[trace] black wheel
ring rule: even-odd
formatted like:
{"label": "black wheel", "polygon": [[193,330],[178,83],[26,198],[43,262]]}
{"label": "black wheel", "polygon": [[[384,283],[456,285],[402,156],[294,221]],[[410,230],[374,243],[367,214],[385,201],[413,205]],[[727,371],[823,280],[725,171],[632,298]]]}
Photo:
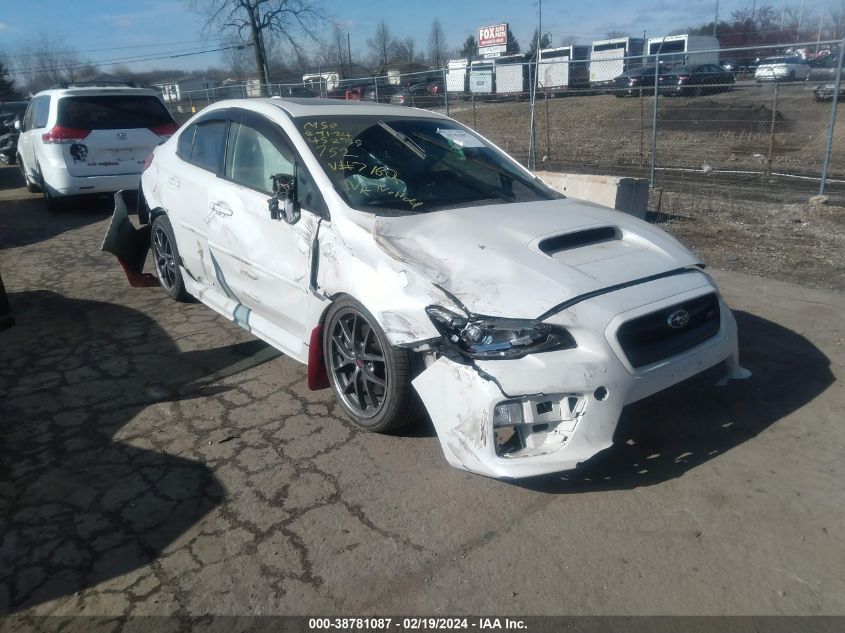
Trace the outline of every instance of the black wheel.
{"label": "black wheel", "polygon": [[36,183],[30,179],[27,172],[24,164],[19,155],[18,154],[17,159],[18,165],[25,182],[25,186],[30,193],[40,193],[41,190],[37,183]]}
{"label": "black wheel", "polygon": [[151,244],[157,273],[162,287],[172,299],[182,302],[188,302],[192,299],[185,287],[179,266],[180,259],[172,227],[166,215],[159,215],[153,222],[151,229]]}
{"label": "black wheel", "polygon": [[354,424],[362,429],[375,432],[383,432],[398,428],[416,420],[421,413],[421,404],[412,387],[412,354],[406,349],[392,347],[374,317],[358,302],[350,298],[339,299],[331,308],[325,323],[323,341],[325,363],[335,397]]}
{"label": "black wheel", "polygon": [[40,188],[47,211],[51,213],[56,213],[62,210],[65,200],[52,194],[45,182],[42,175],[40,181]]}

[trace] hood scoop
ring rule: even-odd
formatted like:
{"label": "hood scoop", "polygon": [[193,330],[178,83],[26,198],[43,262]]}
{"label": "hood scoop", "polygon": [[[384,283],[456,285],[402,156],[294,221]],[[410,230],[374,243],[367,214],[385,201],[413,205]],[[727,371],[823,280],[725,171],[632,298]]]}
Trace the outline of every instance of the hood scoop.
{"label": "hood scoop", "polygon": [[537,243],[537,248],[545,254],[552,257],[564,251],[621,239],[620,231],[616,227],[610,226],[603,226],[544,238]]}

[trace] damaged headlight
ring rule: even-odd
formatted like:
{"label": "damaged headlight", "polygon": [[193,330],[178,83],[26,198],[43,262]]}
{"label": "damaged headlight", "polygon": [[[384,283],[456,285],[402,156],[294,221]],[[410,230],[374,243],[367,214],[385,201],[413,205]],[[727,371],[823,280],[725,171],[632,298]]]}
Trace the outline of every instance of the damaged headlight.
{"label": "damaged headlight", "polygon": [[470,358],[486,360],[493,359],[516,359],[534,353],[573,348],[577,345],[570,333],[563,328],[545,323],[536,323],[532,321],[489,317],[468,318],[450,311],[440,306],[433,305],[426,308],[426,312],[435,326],[451,346]]}

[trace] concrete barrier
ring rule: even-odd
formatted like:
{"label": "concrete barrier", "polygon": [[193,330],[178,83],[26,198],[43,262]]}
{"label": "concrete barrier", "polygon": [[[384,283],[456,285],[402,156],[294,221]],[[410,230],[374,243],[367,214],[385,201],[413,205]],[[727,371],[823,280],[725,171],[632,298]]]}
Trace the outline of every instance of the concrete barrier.
{"label": "concrete barrier", "polygon": [[649,191],[647,179],[598,175],[564,173],[544,171],[538,171],[534,173],[554,189],[570,197],[588,201],[622,211],[644,220],[647,208]]}

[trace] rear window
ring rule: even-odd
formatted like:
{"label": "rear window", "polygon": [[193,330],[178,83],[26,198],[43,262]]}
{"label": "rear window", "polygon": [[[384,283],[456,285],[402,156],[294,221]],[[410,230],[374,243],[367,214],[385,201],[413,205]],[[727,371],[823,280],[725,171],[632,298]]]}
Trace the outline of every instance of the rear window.
{"label": "rear window", "polygon": [[153,128],[173,123],[173,119],[163,104],[157,97],[141,95],[102,95],[98,96],[83,96],[65,97],[59,101],[58,116],[58,123],[66,127],[89,130],[96,129],[120,129]]}

